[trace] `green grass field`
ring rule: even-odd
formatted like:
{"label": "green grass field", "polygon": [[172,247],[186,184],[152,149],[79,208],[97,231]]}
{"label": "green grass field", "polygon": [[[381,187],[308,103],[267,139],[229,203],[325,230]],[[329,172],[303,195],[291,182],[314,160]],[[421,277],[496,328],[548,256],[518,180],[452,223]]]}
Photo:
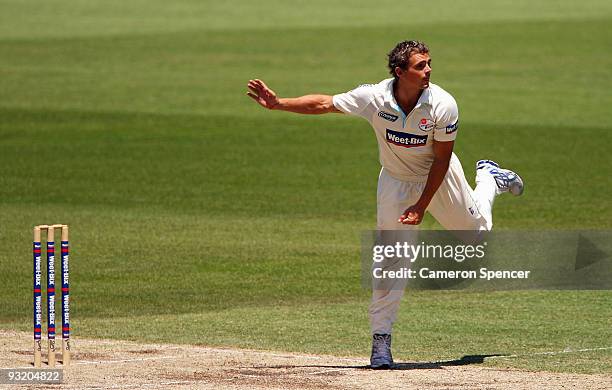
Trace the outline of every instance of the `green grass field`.
{"label": "green grass field", "polygon": [[[495,229],[612,229],[611,168],[612,52],[612,3],[608,1],[489,1],[371,2],[249,2],[182,1],[70,2],[53,0],[39,4],[4,0],[0,14],[0,267],[0,329],[31,330],[31,227],[43,223],[69,223],[72,229],[72,320],[75,337],[100,337],[348,355],[369,356],[370,340],[366,310],[369,294],[360,285],[360,233],[375,226],[375,191],[379,166],[375,139],[366,121],[339,115],[308,117],[262,110],[245,95],[248,78],[262,78],[283,97],[315,92],[332,94],[387,77],[386,54],[398,40],[417,38],[429,43],[433,60],[433,81],[451,92],[459,103],[462,124],[455,147],[470,180],[476,159],[493,158],[520,172],[527,184],[523,198],[500,197],[495,204]],[[425,291],[408,293],[397,320],[394,347],[396,360],[442,360],[477,354],[518,354],[519,358],[487,360],[486,365],[537,370],[612,373],[612,350],[546,356],[531,353],[612,346],[612,293],[581,291],[502,292],[486,293]],[[423,226],[437,227],[429,216]]]}

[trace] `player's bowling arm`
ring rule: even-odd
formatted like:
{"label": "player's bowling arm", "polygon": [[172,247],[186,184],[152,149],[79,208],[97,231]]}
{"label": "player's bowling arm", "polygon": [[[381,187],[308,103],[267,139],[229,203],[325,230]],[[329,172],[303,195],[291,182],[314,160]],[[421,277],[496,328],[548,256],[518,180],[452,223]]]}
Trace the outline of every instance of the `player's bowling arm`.
{"label": "player's bowling arm", "polygon": [[454,141],[444,142],[434,141],[433,145],[434,155],[434,160],[431,167],[425,187],[418,201],[413,205],[404,211],[404,213],[400,216],[398,221],[404,224],[408,224],[415,225],[420,223],[431,200],[443,181],[449,166],[451,156],[454,144]]}
{"label": "player's bowling arm", "polygon": [[432,164],[424,190],[417,204],[421,204],[425,209],[429,204],[435,193],[443,181],[449,166],[455,141],[442,142],[433,140],[433,144],[434,160]]}

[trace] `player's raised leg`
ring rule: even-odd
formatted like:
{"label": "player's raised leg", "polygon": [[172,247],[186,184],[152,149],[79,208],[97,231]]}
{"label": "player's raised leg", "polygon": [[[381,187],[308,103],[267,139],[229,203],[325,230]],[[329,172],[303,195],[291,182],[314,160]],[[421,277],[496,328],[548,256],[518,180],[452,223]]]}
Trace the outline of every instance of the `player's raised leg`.
{"label": "player's raised leg", "polygon": [[446,230],[490,231],[493,226],[492,208],[496,196],[506,192],[510,192],[519,196],[523,190],[523,182],[519,175],[512,171],[501,168],[489,160],[480,160],[477,166],[476,187],[473,191],[466,179],[460,161],[453,152],[447,174],[444,180],[429,205],[428,210]]}
{"label": "player's raised leg", "polygon": [[501,168],[497,163],[491,160],[479,160],[476,165],[477,174],[476,183],[483,182],[488,178],[492,178],[495,182],[496,186],[496,193],[497,195],[508,192],[516,196],[523,194],[524,186],[522,178],[515,172],[510,170]]}

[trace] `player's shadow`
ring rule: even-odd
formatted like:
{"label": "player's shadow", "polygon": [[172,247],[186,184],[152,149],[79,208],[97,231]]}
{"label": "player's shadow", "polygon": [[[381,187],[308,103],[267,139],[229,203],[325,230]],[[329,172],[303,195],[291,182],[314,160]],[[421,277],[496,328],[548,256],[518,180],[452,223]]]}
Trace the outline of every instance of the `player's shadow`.
{"label": "player's shadow", "polygon": [[[397,370],[429,369],[441,369],[446,366],[459,366],[476,364],[480,364],[484,363],[485,358],[492,357],[505,356],[501,354],[491,354],[489,355],[466,355],[458,359],[445,361],[431,362],[417,362],[401,363],[397,363],[390,369]],[[370,366],[365,366],[365,368],[370,368]]]}
{"label": "player's shadow", "polygon": [[[428,369],[441,369],[447,366],[459,366],[476,364],[480,364],[484,363],[485,358],[491,357],[506,356],[502,354],[492,354],[488,355],[466,355],[458,359],[445,361],[427,362],[417,362],[395,363],[391,370],[405,370]],[[280,369],[303,368],[319,368],[342,369],[371,369],[370,365],[360,365],[356,366],[344,365],[278,365],[276,366],[267,366],[253,367],[251,368]]]}

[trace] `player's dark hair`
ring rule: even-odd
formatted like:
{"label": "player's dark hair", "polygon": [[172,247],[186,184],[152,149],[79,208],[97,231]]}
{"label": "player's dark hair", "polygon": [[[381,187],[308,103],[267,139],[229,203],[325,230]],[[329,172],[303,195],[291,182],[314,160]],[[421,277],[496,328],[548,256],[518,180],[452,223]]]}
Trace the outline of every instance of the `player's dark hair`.
{"label": "player's dark hair", "polygon": [[403,41],[397,44],[393,50],[388,55],[388,65],[391,74],[396,80],[395,68],[398,67],[405,70],[409,64],[409,59],[413,54],[417,53],[421,54],[425,53],[429,53],[429,48],[422,42],[412,40],[407,41]]}

